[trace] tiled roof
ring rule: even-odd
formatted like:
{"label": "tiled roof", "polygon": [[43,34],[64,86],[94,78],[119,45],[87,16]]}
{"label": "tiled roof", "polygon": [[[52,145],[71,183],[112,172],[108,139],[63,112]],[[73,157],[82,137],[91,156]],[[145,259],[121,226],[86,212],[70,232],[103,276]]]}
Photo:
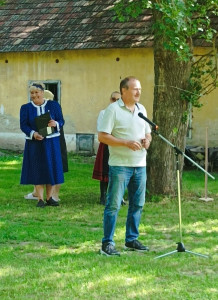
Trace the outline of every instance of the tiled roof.
{"label": "tiled roof", "polygon": [[35,51],[65,50],[76,49],[116,48],[143,47],[150,47],[152,43],[151,27],[152,17],[149,11],[137,21],[133,20],[123,23],[112,20],[116,13],[111,9],[115,0],[98,0],[94,1],[78,0],[73,0],[69,1],[63,0],[7,0],[6,5],[0,6],[0,52]]}
{"label": "tiled roof", "polygon": [[153,39],[151,27],[152,25],[152,12],[148,10],[136,20],[135,18],[123,23],[113,19],[115,13],[112,9],[115,0],[95,0],[91,1],[81,0],[73,0],[69,1],[63,0],[8,0],[5,5],[0,7],[0,52],[42,51],[82,49],[139,48],[153,46]]}

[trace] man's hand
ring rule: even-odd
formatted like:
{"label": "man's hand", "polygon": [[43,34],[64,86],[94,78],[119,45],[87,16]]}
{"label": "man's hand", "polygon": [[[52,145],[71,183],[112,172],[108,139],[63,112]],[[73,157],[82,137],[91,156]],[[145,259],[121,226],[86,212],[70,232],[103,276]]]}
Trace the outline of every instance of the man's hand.
{"label": "man's hand", "polygon": [[141,144],[143,148],[148,149],[150,145],[150,141],[151,142],[148,138],[143,139],[141,140]]}
{"label": "man's hand", "polygon": [[110,146],[116,147],[117,146],[122,146],[127,147],[132,150],[135,151],[140,150],[143,148],[148,149],[150,145],[151,137],[151,135],[150,134],[146,135],[145,139],[142,139],[141,142],[136,141],[132,140],[128,140],[117,138],[113,136],[110,134],[102,132],[99,132],[98,135],[99,141]]}
{"label": "man's hand", "polygon": [[140,142],[134,141],[127,141],[127,147],[133,150],[134,151],[141,150],[142,146]]}

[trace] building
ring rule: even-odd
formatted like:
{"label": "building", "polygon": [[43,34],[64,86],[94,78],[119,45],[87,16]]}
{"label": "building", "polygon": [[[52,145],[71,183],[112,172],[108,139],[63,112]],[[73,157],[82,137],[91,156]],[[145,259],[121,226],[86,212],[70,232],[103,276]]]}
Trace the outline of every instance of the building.
{"label": "building", "polygon": [[[137,20],[133,20],[123,23],[113,19],[115,14],[112,9],[114,1],[110,0],[87,1],[83,0],[68,1],[64,0],[44,0],[40,1],[26,0],[8,0],[5,5],[0,7],[0,135],[0,148],[13,149],[23,149],[24,139],[19,127],[19,114],[20,106],[29,100],[28,87],[31,82],[37,80],[42,80],[55,95],[55,99],[61,104],[66,123],[64,127],[68,150],[87,153],[94,153],[98,145],[96,127],[96,122],[99,111],[105,108],[109,103],[109,98],[112,91],[119,90],[120,79],[132,74],[139,78],[143,88],[141,102],[146,106],[149,118],[152,119],[153,94],[154,82],[153,51],[152,47],[153,39],[151,31],[152,15],[149,10]],[[217,89],[208,96],[202,98],[203,108],[199,109],[194,109],[192,126],[187,144],[195,146],[201,146],[205,144],[205,128],[209,127],[209,146],[214,147],[218,145],[218,122]],[[204,53],[209,50],[202,44],[198,44],[194,50],[198,53]]]}

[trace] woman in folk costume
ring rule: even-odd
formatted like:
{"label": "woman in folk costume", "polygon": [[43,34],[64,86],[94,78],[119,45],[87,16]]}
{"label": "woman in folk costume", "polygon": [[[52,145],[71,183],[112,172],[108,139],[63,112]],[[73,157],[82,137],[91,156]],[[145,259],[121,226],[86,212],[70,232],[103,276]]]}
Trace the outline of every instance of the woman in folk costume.
{"label": "woman in folk costume", "polygon": [[[63,169],[61,156],[60,143],[59,139],[60,135],[60,128],[64,125],[64,121],[60,105],[56,101],[46,100],[44,98],[44,91],[45,87],[43,83],[35,82],[30,87],[30,93],[31,101],[28,103],[21,106],[20,113],[20,127],[26,136],[21,177],[20,184],[28,184],[35,185],[38,198],[37,207],[53,206],[57,206],[60,204],[52,198],[53,189],[55,185],[60,184],[64,182]],[[47,125],[48,135],[44,137],[37,130],[35,118],[44,114],[49,113],[51,118]],[[44,201],[44,186],[46,186],[46,201]]]}
{"label": "woman in folk costume", "polygon": [[[61,153],[63,168],[63,173],[68,172],[68,162],[67,151],[66,140],[65,140],[63,127],[61,127],[60,130],[60,141]],[[54,185],[52,197],[55,201],[60,201],[59,194],[61,184]],[[24,196],[25,199],[32,200],[36,200],[38,199],[36,191],[36,187],[34,186],[33,192],[30,193]],[[44,99],[47,100],[54,100],[54,95],[52,92],[48,90],[44,90]]]}

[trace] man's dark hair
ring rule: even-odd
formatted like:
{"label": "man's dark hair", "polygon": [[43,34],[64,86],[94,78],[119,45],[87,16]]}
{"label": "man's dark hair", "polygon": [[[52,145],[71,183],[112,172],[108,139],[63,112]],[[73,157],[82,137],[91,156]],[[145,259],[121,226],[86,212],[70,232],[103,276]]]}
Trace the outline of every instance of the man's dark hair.
{"label": "man's dark hair", "polygon": [[124,88],[128,89],[129,87],[128,83],[129,83],[130,80],[139,80],[135,77],[133,76],[129,76],[125,78],[120,82],[120,92],[122,95],[122,88]]}

